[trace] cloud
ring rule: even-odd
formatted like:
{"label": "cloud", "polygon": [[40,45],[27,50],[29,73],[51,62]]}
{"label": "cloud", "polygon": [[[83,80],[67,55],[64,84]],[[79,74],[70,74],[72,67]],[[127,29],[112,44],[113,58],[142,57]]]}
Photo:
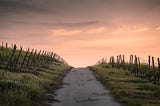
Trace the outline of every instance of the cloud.
{"label": "cloud", "polygon": [[78,37],[80,34],[85,35],[87,35],[84,37],[91,35],[103,34],[106,33],[107,29],[104,27],[98,27],[96,28],[91,28],[85,29],[81,28],[77,29],[66,29],[64,28],[51,30],[53,36],[73,36],[71,35],[76,36]]}
{"label": "cloud", "polygon": [[69,36],[76,35],[82,32],[81,30],[72,30],[60,29],[56,29],[52,31],[54,36]]}
{"label": "cloud", "polygon": [[26,21],[12,20],[13,21],[9,21],[15,24],[24,25],[30,25],[43,26],[41,25],[46,26],[57,27],[61,26],[62,27],[81,27],[92,26],[97,25],[101,22],[97,21],[87,21],[73,22],[65,21],[67,22],[56,22],[52,20],[46,20],[48,21],[44,20],[43,22],[33,21],[29,20],[31,21]]}
{"label": "cloud", "polygon": [[81,27],[82,25],[82,27],[86,26],[90,26],[93,25],[91,26],[99,24],[101,22],[97,21],[83,21],[81,22],[67,22],[57,23],[57,24],[65,26],[75,27],[79,26],[77,27]]}
{"label": "cloud", "polygon": [[29,12],[37,12],[42,13],[40,12],[45,13],[47,12],[48,14],[49,10],[44,8],[43,8],[39,6],[37,6],[34,4],[32,4],[20,1],[12,0],[13,1],[7,0],[1,0],[0,3],[0,9],[1,13],[6,14],[6,13],[9,14],[14,14],[26,12],[28,11]]}
{"label": "cloud", "polygon": [[87,30],[85,33],[90,34],[96,34],[103,33],[107,30],[106,29],[105,27],[97,27],[99,28],[95,28]]}
{"label": "cloud", "polygon": [[133,26],[129,25],[122,25],[121,27],[114,31],[114,33],[125,33],[129,32],[133,33],[140,32],[144,32],[150,30],[150,28],[142,24],[138,25],[131,25]]}
{"label": "cloud", "polygon": [[106,47],[110,48],[108,47],[114,47],[112,48],[117,47],[123,47],[125,45],[126,47],[126,44],[133,43],[135,43],[133,42],[138,40],[134,39],[131,38],[129,39],[118,38],[112,38],[108,39],[104,39],[90,40],[92,39],[88,40],[84,41],[86,40],[71,40],[67,42],[65,42],[62,44],[60,45],[64,46],[65,45],[71,49],[75,48],[78,49],[83,49],[81,48],[85,49],[83,48],[89,49],[89,48],[91,49],[100,47],[99,48],[101,49]]}

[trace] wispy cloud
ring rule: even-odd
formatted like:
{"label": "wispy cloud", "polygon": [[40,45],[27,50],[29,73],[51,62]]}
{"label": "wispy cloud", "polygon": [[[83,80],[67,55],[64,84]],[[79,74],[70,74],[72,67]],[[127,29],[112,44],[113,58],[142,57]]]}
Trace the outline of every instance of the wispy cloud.
{"label": "wispy cloud", "polygon": [[138,25],[132,25],[134,26],[128,25],[123,25],[119,28],[117,30],[116,29],[114,33],[122,33],[129,32],[133,33],[140,32],[144,32],[150,30],[150,28],[149,27],[142,24]]}
{"label": "wispy cloud", "polygon": [[101,22],[97,21],[84,21],[76,22],[78,21],[73,22],[69,21],[63,22],[56,22],[52,20],[44,20],[40,22],[36,21],[29,20],[29,21],[24,20],[24,21],[17,20],[14,20],[10,21],[11,23],[21,25],[32,25],[36,26],[34,25],[38,26],[42,26],[43,24],[43,26],[58,27],[71,27],[72,28],[77,27],[81,27],[94,26],[99,24]]}
{"label": "wispy cloud", "polygon": [[53,36],[69,36],[76,35],[82,32],[81,30],[72,30],[60,29],[56,29],[51,32],[53,32]]}
{"label": "wispy cloud", "polygon": [[105,33],[106,29],[105,27],[99,27],[97,28],[89,29],[85,31],[85,33],[90,34],[94,34]]}
{"label": "wispy cloud", "polygon": [[51,31],[54,37],[55,36],[69,36],[82,34],[86,35],[93,34],[93,35],[105,33],[107,30],[105,27],[96,27],[98,28],[94,28],[82,29],[67,29],[63,28],[59,29],[55,29],[51,30]]}

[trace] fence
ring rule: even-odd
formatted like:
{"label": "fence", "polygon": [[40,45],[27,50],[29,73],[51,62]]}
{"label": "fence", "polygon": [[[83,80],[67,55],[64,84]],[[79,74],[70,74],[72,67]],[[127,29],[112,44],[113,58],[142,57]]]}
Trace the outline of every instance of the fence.
{"label": "fence", "polygon": [[55,61],[65,63],[63,64],[68,64],[65,61],[65,60],[55,53],[42,50],[40,50],[40,51],[28,48],[27,50],[23,50],[23,48],[22,47],[18,48],[15,43],[13,46],[13,44],[9,47],[7,42],[4,47],[4,43],[2,40],[2,43],[0,47],[0,68],[3,69],[13,71],[23,71],[29,69],[27,68],[38,67],[41,65],[48,64]]}
{"label": "fence", "polygon": [[[157,60],[154,59],[156,58],[149,56],[148,57],[148,63],[141,62],[140,58],[135,55],[130,55],[129,61],[127,63],[125,60],[125,56],[123,55],[118,55],[115,60],[115,58],[113,57],[114,56],[110,57],[108,65],[109,64],[113,67],[111,68],[115,68],[119,69],[120,68],[129,70],[131,74],[133,74],[137,77],[147,78],[151,83],[153,81],[155,85],[158,81],[159,83],[160,75],[160,60],[158,57]],[[103,63],[107,61],[104,61],[104,58],[100,61],[97,62],[99,63]],[[157,61],[157,65],[156,66],[155,62],[156,60]]]}

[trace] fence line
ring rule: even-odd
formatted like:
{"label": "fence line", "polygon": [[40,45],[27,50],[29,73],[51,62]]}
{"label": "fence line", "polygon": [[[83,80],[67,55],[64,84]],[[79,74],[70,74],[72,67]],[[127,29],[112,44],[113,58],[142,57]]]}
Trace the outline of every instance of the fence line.
{"label": "fence line", "polygon": [[[156,67],[156,62],[154,57],[148,56],[148,63],[144,63],[140,60],[144,60],[144,59],[137,57],[139,56],[134,55],[130,55],[129,61],[127,62],[126,63],[125,56],[123,55],[118,55],[116,58],[116,60],[114,56],[111,56],[108,63],[106,64],[110,64],[112,68],[115,68],[120,69],[118,68],[126,69],[130,71],[131,75],[134,74],[134,76],[138,77],[147,78],[149,82],[152,82],[153,81],[155,85],[158,81],[159,83],[160,75],[160,60],[158,57],[157,60],[157,64],[158,64]],[[97,64],[107,63],[106,62],[105,60],[104,62],[104,57],[103,59],[97,62]]]}
{"label": "fence line", "polygon": [[29,69],[27,68],[37,67],[41,65],[48,64],[55,61],[65,63],[63,64],[67,64],[67,62],[65,62],[65,60],[55,53],[42,50],[40,50],[40,51],[28,48],[25,51],[20,45],[20,49],[17,48],[16,44],[9,46],[7,42],[5,46],[4,47],[4,43],[3,40],[0,46],[0,68],[3,69],[13,71],[20,71],[24,70],[22,71]]}

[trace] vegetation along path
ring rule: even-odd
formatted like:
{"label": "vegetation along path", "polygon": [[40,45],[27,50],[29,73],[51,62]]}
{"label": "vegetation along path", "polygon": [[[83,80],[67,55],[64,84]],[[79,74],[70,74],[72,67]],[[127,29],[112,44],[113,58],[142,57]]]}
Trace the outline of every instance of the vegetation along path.
{"label": "vegetation along path", "polygon": [[120,103],[115,102],[112,97],[110,91],[107,89],[98,81],[96,79],[92,72],[87,68],[75,68],[71,70],[64,79],[63,83],[64,83],[63,87],[60,89],[56,91],[55,90],[55,95],[57,95],[53,98],[56,99],[57,102],[53,103],[48,103],[50,102],[46,103],[49,104],[53,106],[107,106],[120,106]]}

